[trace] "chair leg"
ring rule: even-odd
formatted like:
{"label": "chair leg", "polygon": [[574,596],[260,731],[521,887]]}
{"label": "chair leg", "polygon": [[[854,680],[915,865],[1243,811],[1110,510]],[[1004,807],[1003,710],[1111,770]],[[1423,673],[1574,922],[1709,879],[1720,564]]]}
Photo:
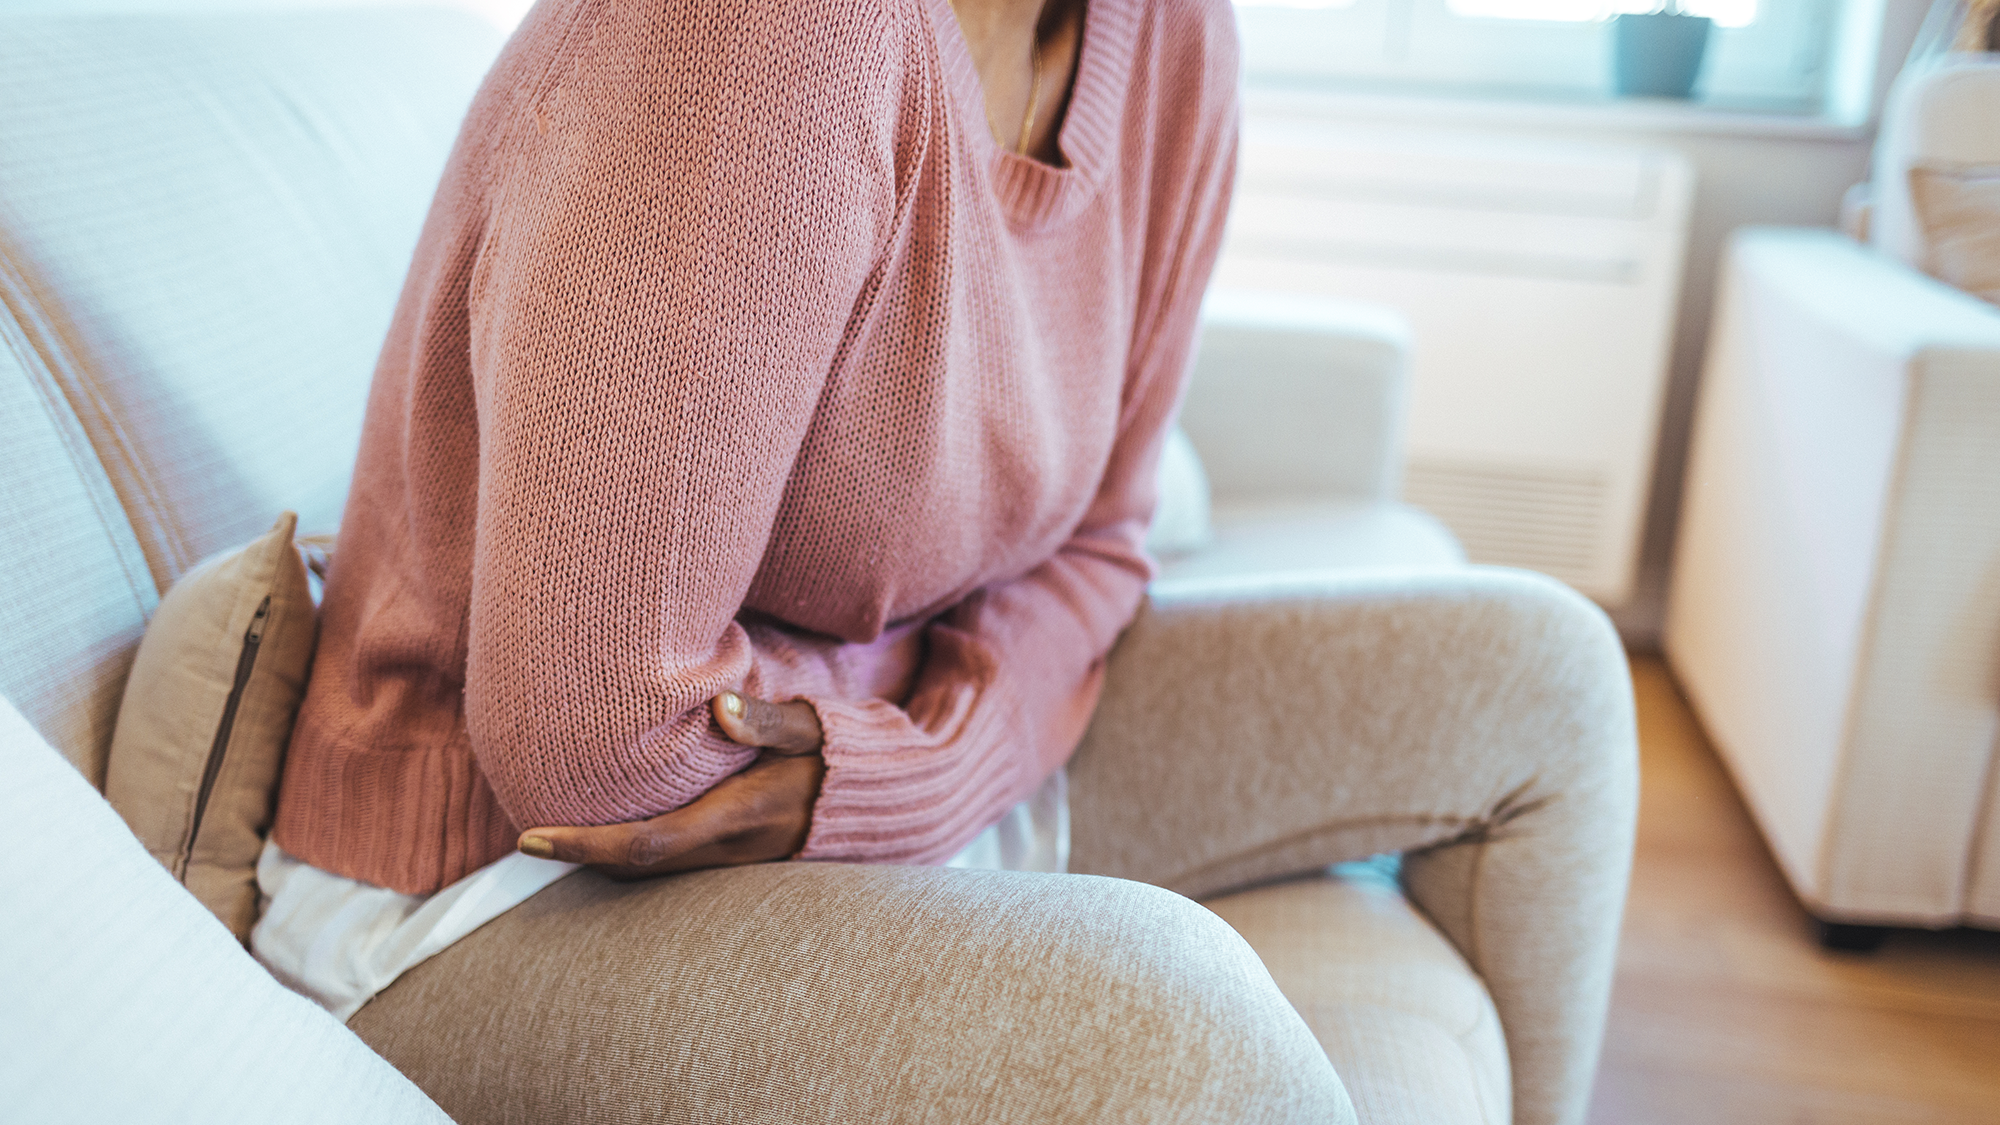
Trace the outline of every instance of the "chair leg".
{"label": "chair leg", "polygon": [[1822,948],[1829,951],[1871,955],[1880,949],[1891,930],[1885,926],[1838,923],[1814,919],[1815,938]]}

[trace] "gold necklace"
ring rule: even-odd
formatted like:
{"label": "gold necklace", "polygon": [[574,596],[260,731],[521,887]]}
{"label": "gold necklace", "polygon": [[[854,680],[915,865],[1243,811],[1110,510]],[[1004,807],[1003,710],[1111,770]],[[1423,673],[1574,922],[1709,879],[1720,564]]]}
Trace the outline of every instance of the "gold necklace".
{"label": "gold necklace", "polygon": [[1031,31],[1031,83],[1028,102],[1024,114],[1017,150],[1020,155],[1027,156],[1039,98],[1039,85],[1041,73],[1041,53],[1037,27]]}

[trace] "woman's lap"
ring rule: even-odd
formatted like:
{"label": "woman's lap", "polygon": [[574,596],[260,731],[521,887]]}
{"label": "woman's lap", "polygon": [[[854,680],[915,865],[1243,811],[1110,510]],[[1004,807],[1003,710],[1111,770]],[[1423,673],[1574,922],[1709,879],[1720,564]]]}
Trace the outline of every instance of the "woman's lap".
{"label": "woman's lap", "polygon": [[1351,1120],[1351,1107],[1312,1036],[1242,940],[1209,913],[1180,897],[1128,882],[1000,872],[779,863],[618,885],[586,872],[565,879],[406,975],[353,1017],[350,1026],[462,1122],[777,1120],[796,1121]]}

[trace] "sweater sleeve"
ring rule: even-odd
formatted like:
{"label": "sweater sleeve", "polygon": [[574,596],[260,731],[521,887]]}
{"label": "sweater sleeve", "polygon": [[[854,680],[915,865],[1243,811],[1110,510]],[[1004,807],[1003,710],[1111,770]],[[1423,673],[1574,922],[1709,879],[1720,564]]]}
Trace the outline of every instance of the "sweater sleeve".
{"label": "sweater sleeve", "polygon": [[653,5],[578,1],[561,49],[536,89],[524,91],[490,191],[490,223],[469,281],[473,383],[479,442],[471,594],[466,625],[464,723],[481,771],[514,824],[597,824],[638,819],[680,806],[742,767],[753,754],[715,731],[705,703],[724,686],[759,690],[751,645],[734,616],[752,579],[826,375],[865,298],[895,217],[903,52],[881,4],[811,2],[712,3],[701,18],[670,19]]}
{"label": "sweater sleeve", "polygon": [[1145,244],[1118,432],[1099,490],[1073,534],[1053,556],[1021,578],[980,590],[927,626],[925,658],[906,702],[808,697],[821,717],[827,768],[803,859],[919,863],[943,863],[1065,763],[1084,733],[1099,694],[1105,656],[1137,610],[1152,570],[1142,545],[1155,505],[1157,464],[1191,364],[1201,298],[1216,259],[1233,183],[1237,130],[1234,40],[1227,28],[1200,40],[1202,81],[1168,85],[1179,93],[1202,91],[1162,111],[1168,122],[1144,166],[1161,170],[1131,185],[1144,197],[1136,229]]}

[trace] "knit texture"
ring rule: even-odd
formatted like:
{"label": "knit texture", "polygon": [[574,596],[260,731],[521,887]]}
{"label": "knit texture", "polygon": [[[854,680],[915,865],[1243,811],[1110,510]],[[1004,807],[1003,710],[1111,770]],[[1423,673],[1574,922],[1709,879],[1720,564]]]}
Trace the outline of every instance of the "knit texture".
{"label": "knit texture", "polygon": [[1191,355],[1199,301],[1217,251],[1234,168],[1236,45],[1224,0],[1093,0],[1056,168],[1001,151],[988,133],[977,75],[947,0],[729,0],[689,7],[592,0],[543,0],[506,48],[473,104],[424,229],[378,368],[327,594],[315,672],[292,744],[274,837],[282,848],[323,869],[410,893],[429,893],[509,851],[521,827],[636,820],[684,805],[755,756],[714,727],[706,703],[723,688],[814,703],[824,725],[827,772],[802,858],[922,863],[943,861],[1066,761],[1092,713],[1105,655],[1143,596],[1154,471]]}

